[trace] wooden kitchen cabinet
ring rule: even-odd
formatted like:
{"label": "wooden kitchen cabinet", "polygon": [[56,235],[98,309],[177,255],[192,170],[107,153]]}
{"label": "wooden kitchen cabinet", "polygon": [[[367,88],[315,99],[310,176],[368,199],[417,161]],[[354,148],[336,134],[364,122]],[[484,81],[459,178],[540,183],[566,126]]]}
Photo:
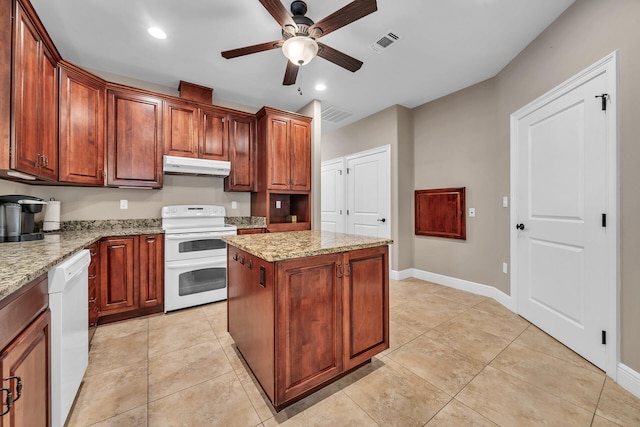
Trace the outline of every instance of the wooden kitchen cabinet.
{"label": "wooden kitchen cabinet", "polygon": [[139,237],[139,280],[140,296],[139,307],[142,308],[162,306],[163,302],[164,288],[164,241],[162,233],[157,235],[143,235]]}
{"label": "wooden kitchen cabinet", "polygon": [[57,53],[52,45],[44,36],[46,32],[29,5],[30,14],[20,1],[15,1],[13,52],[13,102],[12,115],[14,126],[14,136],[12,140],[11,159],[11,168],[51,181],[57,181],[58,177],[58,88]]}
{"label": "wooden kitchen cabinet", "polygon": [[311,143],[310,128],[311,118],[265,107],[257,113],[258,125],[257,151],[259,160],[257,168],[257,191],[252,194],[251,215],[266,217],[268,232],[303,230],[311,230],[311,209],[310,200],[311,178]]}
{"label": "wooden kitchen cabinet", "polygon": [[266,228],[239,228],[237,231],[237,235],[256,234],[261,234],[266,232]]}
{"label": "wooden kitchen cabinet", "polygon": [[228,120],[229,150],[229,158],[231,165],[230,175],[224,179],[224,191],[255,191],[255,177],[257,165],[256,136],[256,120],[253,115],[230,114]]}
{"label": "wooden kitchen cabinet", "polygon": [[137,281],[135,275],[135,257],[138,251],[138,236],[126,236],[124,237],[111,237],[101,240],[99,245],[100,269],[100,315],[113,314],[131,310],[136,308],[136,293],[135,289]]}
{"label": "wooden kitchen cabinet", "polygon": [[[19,426],[49,427],[51,415],[50,398],[50,315],[48,308],[48,276],[44,274],[11,295],[2,300],[0,309],[0,368],[2,376],[1,387],[11,390],[14,402],[9,412],[0,418],[0,427]],[[7,391],[3,389],[0,398],[2,402],[2,412],[7,410]],[[18,384],[22,385],[19,393]]]}
{"label": "wooden kitchen cabinet", "polygon": [[60,66],[59,127],[59,181],[83,185],[103,186],[105,179],[105,134],[106,82],[99,78],[63,61]]}
{"label": "wooden kitchen cabinet", "polygon": [[228,252],[229,279],[228,296],[228,330],[242,355],[277,411],[324,386],[388,348],[389,342],[388,247],[383,246],[281,261],[269,262],[230,245]]}
{"label": "wooden kitchen cabinet", "polygon": [[225,161],[229,160],[228,146],[229,142],[229,115],[226,111],[215,108],[207,108],[201,107],[199,110],[199,148],[198,157],[210,160],[221,160]]}
{"label": "wooden kitchen cabinet", "polygon": [[161,188],[163,175],[162,167],[163,141],[162,135],[163,129],[162,125],[163,121],[162,99],[147,93],[121,88],[117,90],[107,88],[107,185],[112,186],[127,186]]}
{"label": "wooden kitchen cabinet", "polygon": [[100,264],[99,269],[99,299],[100,303],[99,322],[101,323],[135,317],[162,311],[164,299],[164,242],[162,234],[103,238],[100,242],[99,249]]}
{"label": "wooden kitchen cabinet", "polygon": [[272,190],[311,191],[311,137],[310,128],[311,118],[305,116],[264,107],[257,113],[258,123],[258,148],[260,161],[258,175],[258,191]]}

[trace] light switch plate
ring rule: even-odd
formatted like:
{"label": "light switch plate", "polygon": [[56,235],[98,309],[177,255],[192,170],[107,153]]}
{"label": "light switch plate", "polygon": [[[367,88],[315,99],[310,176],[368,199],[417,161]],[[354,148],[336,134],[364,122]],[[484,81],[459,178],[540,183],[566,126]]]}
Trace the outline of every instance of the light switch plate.
{"label": "light switch plate", "polygon": [[505,262],[503,262],[503,267],[502,269],[504,274],[508,274],[508,264]]}
{"label": "light switch plate", "polygon": [[232,201],[231,204],[231,209],[237,209],[237,203],[236,201]]}
{"label": "light switch plate", "polygon": [[120,209],[128,209],[128,200],[120,200]]}
{"label": "light switch plate", "polygon": [[505,209],[506,208],[509,206],[508,201],[508,196],[503,196],[502,201],[502,205]]}
{"label": "light switch plate", "polygon": [[468,213],[469,211],[469,217],[475,217],[476,215],[476,213],[475,208],[469,208]]}

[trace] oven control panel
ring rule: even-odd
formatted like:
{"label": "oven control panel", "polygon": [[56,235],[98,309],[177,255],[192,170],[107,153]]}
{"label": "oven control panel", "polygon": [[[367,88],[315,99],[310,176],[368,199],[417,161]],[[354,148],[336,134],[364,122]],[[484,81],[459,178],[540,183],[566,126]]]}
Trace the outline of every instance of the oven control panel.
{"label": "oven control panel", "polygon": [[207,205],[172,205],[162,207],[162,218],[197,217],[225,217],[225,209],[223,206]]}

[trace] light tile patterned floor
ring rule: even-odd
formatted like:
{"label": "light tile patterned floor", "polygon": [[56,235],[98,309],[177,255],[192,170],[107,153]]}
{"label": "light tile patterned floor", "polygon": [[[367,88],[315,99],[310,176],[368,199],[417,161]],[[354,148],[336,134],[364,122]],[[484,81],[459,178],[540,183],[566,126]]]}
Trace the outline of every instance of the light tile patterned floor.
{"label": "light tile patterned floor", "polygon": [[68,423],[68,427],[89,426],[163,427],[176,426],[358,426],[517,426],[538,425],[561,426],[640,426],[640,401],[607,378],[605,374],[535,327],[491,299],[413,279],[390,283],[390,307],[391,347],[360,369],[276,414],[239,355],[226,329],[226,302],[221,302],[178,312],[100,326],[92,342],[89,367]]}

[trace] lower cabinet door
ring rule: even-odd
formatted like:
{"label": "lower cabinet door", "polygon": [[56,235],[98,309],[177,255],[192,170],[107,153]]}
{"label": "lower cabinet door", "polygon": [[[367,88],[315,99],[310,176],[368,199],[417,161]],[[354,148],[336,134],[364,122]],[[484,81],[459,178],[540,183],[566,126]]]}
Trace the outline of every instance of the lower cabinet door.
{"label": "lower cabinet door", "polygon": [[100,262],[99,272],[100,276],[100,315],[111,314],[137,309],[136,294],[136,282],[134,257],[137,253],[138,236],[127,236],[107,238],[101,241],[99,250]]}
{"label": "lower cabinet door", "polygon": [[276,353],[279,357],[276,363],[276,407],[296,397],[333,378],[343,370],[342,307],[342,273],[340,261],[343,257],[339,254],[332,254],[279,262],[277,266],[276,317]]}
{"label": "lower cabinet door", "polygon": [[387,246],[373,248],[358,250],[345,253],[344,260],[345,267],[343,298],[344,315],[343,320],[344,330],[344,371],[348,370],[366,361],[389,347],[389,321],[388,269],[389,263]]}
{"label": "lower cabinet door", "polygon": [[[0,355],[0,364],[2,372],[2,387],[11,391],[13,398],[12,408],[0,420],[0,426],[5,427],[12,426],[48,427],[50,421],[49,380],[49,355],[50,313],[47,309],[35,319],[26,329],[5,348]],[[2,412],[7,411],[7,391],[2,389]]]}

